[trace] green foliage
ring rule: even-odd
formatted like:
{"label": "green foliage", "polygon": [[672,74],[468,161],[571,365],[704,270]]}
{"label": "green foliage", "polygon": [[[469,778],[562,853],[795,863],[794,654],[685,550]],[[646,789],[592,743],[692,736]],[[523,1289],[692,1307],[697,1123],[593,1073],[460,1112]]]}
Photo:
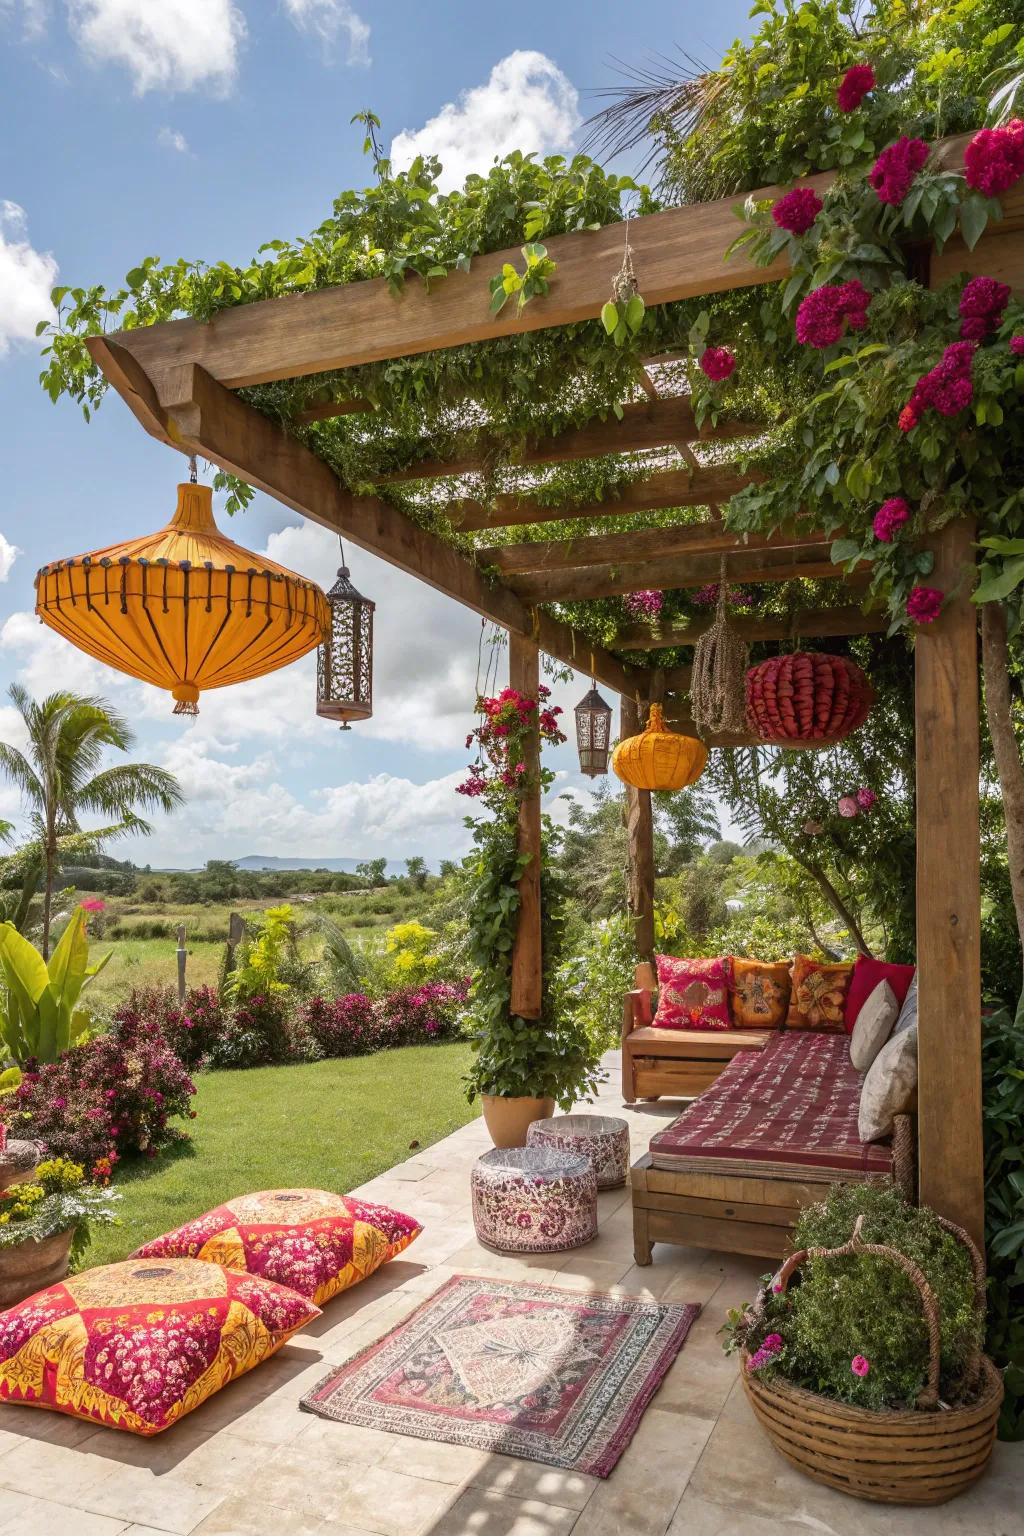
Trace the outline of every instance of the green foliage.
{"label": "green foliage", "polygon": [[40,1242],[72,1227],[74,1232],[71,1250],[72,1262],[80,1256],[88,1242],[90,1225],[110,1225],[116,1222],[115,1210],[120,1195],[86,1184],[83,1166],[62,1158],[40,1162],[30,1181],[10,1186],[0,1192],[0,1251],[29,1241]]}
{"label": "green foliage", "polygon": [[282,977],[282,972],[294,949],[294,913],[291,905],[285,905],[269,908],[251,923],[249,933],[240,948],[241,952],[225,984],[225,995],[234,1003],[245,1002],[259,995],[267,996],[288,992],[288,984]]}
{"label": "green foliage", "polygon": [[9,922],[0,926],[0,969],[3,981],[3,996],[0,1002],[0,1034],[7,1056],[20,1066],[31,1060],[43,1063],[55,1062],[94,1022],[89,1009],[78,1005],[82,991],[110,959],[109,953],[99,962],[90,966],[85,912],[77,907],[48,963],[31,943]]}
{"label": "green foliage", "polygon": [[633,973],[638,958],[631,919],[621,910],[606,918],[582,922],[574,928],[556,979],[561,999],[560,1009],[585,1034],[595,1058],[616,1045],[621,1033],[624,994],[632,985]]}
{"label": "green foliage", "polygon": [[1024,1028],[1005,1011],[984,1020],[982,1057],[985,1155],[986,1243],[989,1263],[987,1348],[996,1364],[1004,1369],[1005,1397],[1000,1419],[1000,1438],[1016,1440],[1024,1439],[1024,1147],[1020,1130],[1024,1124]]}

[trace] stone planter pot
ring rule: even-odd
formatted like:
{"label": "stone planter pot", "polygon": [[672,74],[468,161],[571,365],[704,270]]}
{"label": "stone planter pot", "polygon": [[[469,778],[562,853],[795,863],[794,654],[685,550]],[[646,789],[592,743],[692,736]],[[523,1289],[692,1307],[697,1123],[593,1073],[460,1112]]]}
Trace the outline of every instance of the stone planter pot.
{"label": "stone planter pot", "polygon": [[528,1129],[532,1121],[552,1117],[556,1105],[553,1098],[513,1097],[482,1095],[483,1115],[487,1129],[496,1148],[525,1147]]}
{"label": "stone planter pot", "polygon": [[6,1149],[0,1153],[0,1190],[30,1179],[42,1156],[42,1149],[36,1141],[12,1139],[7,1142]]}
{"label": "stone planter pot", "polygon": [[38,1242],[31,1238],[16,1246],[0,1249],[0,1309],[7,1309],[37,1292],[59,1282],[67,1275],[74,1228],[70,1228]]}

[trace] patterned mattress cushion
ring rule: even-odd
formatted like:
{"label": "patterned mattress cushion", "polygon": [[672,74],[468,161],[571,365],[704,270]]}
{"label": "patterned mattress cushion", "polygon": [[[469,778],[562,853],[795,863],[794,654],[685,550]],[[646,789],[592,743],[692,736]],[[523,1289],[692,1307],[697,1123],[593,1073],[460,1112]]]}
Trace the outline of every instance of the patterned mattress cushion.
{"label": "patterned mattress cushion", "polygon": [[773,1038],[762,1052],[739,1052],[715,1083],[663,1131],[653,1137],[650,1146],[653,1166],[671,1171],[774,1174],[817,1182],[832,1182],[839,1171],[849,1178],[875,1177],[892,1171],[891,1149],[885,1145],[861,1143],[857,1128],[861,1081],[849,1058],[847,1036],[784,1034]]}

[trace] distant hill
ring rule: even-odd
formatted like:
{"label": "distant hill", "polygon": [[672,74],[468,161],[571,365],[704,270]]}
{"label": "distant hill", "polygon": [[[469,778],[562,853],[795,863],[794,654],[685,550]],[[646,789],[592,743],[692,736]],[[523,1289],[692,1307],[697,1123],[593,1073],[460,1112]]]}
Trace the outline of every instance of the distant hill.
{"label": "distant hill", "polygon": [[[282,856],[249,855],[232,861],[238,869],[255,871],[306,870],[326,869],[331,872],[355,873],[358,864],[367,861],[355,858],[309,858]],[[404,874],[405,868],[401,861],[390,860],[386,868],[387,874]]]}

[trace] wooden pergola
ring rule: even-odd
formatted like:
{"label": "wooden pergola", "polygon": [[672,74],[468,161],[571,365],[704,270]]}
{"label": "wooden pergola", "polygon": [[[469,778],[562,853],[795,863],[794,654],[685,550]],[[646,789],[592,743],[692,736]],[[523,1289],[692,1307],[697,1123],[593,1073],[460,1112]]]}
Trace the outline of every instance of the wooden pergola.
{"label": "wooden pergola", "polygon": [[[662,450],[653,472],[614,501],[555,511],[528,494],[452,503],[452,525],[465,533],[575,519],[578,538],[481,546],[469,555],[430,534],[381,498],[352,494],[310,447],[239,397],[242,388],[594,319],[599,315],[622,247],[622,225],[548,240],[557,267],[548,297],[490,314],[489,276],[519,252],[494,252],[430,289],[412,285],[396,300],[382,278],[225,309],[205,324],[186,319],[89,339],[91,355],[148,432],[184,453],[199,455],[470,608],[509,632],[512,686],[536,696],[541,651],[592,675],[621,698],[621,732],[634,733],[651,698],[665,698],[669,720],[693,728],[688,703],[689,667],[662,669],[633,665],[629,654],[692,645],[707,625],[623,628],[611,650],[593,644],[543,606],[652,588],[696,587],[717,579],[723,554],[728,580],[764,583],[802,577],[846,582],[848,602],[799,616],[799,634],[811,638],[878,632],[886,622],[856,605],[865,578],[832,565],[828,537],[806,526],[768,537],[737,537],[723,526],[719,506],[752,478],[735,465],[703,465],[694,448],[750,438],[763,429],[740,420],[701,431],[685,396],[660,396],[654,358],[640,380],[646,398],[626,407],[620,421],[597,422],[529,443],[518,462],[532,466],[645,450]],[[936,585],[955,595],[916,648],[917,922],[920,1009],[919,1158],[921,1199],[981,1238],[983,1199],[980,1045],[979,709],[976,609],[963,571],[973,567],[973,525],[966,519],[950,524],[934,541]],[[789,269],[781,256],[769,269],[754,265],[742,251],[727,263],[724,253],[736,229],[735,198],[634,219],[629,233],[647,307],[784,279]],[[519,931],[513,959],[513,1009],[525,1018],[539,1018],[541,1002],[540,792],[522,806],[519,837],[532,857],[522,881]],[[923,253],[935,286],[960,271],[983,272],[1024,287],[1024,191],[1004,198],[1004,221],[971,252],[955,239],[940,253]],[[629,791],[630,901],[642,954],[653,949],[654,868],[650,796]],[[623,533],[602,531],[606,518],[655,508],[707,507],[708,521]],[[478,441],[469,457],[419,462],[384,479],[409,481],[478,470],[487,448]],[[359,401],[325,401],[295,418],[302,426],[366,408]],[[737,625],[751,639],[787,638],[786,621],[750,618]],[[958,165],[964,141],[940,146],[947,164]],[[751,737],[712,737],[712,746],[751,745]],[[754,196],[773,198],[783,189],[765,188]],[[808,181],[822,191],[830,176]]]}

